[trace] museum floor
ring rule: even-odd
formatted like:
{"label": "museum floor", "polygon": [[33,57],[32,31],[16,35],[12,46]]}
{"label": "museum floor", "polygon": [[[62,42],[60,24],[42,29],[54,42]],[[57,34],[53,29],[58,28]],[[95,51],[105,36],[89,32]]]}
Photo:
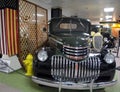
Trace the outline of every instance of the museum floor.
{"label": "museum floor", "polygon": [[[44,86],[39,86],[33,82],[32,82],[31,78],[25,77],[24,74],[24,70],[21,69],[17,71],[12,73],[7,74],[2,72],[0,72],[0,92],[58,92],[58,89],[57,88],[53,88]],[[118,79],[118,83],[115,85],[110,87],[104,88],[106,89],[95,90],[92,92],[120,92],[120,71],[116,71],[116,78]],[[72,90],[65,90],[63,88],[61,92],[89,92],[89,89],[88,91]],[[120,64],[120,55],[119,58],[116,58],[116,61],[118,67]]]}

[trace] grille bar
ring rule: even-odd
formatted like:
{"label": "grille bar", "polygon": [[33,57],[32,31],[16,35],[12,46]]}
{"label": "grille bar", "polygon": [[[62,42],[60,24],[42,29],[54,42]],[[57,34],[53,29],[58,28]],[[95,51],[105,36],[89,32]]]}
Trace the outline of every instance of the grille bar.
{"label": "grille bar", "polygon": [[86,56],[87,58],[88,52],[88,48],[86,47],[74,47],[63,45],[63,52],[66,57],[74,60],[80,60],[85,58]]}
{"label": "grille bar", "polygon": [[79,56],[83,56],[87,55],[88,50],[86,49],[88,48],[82,48],[82,47],[79,49],[73,48],[75,49],[71,48],[67,48],[69,47],[65,48],[67,47],[63,47],[63,52],[68,55]]}
{"label": "grille bar", "polygon": [[97,57],[90,57],[86,60],[84,60],[80,62],[76,62],[68,59],[60,55],[54,55],[53,57],[52,55],[51,68],[51,74],[55,80],[59,80],[61,77],[62,81],[67,81],[82,82],[89,82],[93,79],[97,79],[100,73],[100,59]]}

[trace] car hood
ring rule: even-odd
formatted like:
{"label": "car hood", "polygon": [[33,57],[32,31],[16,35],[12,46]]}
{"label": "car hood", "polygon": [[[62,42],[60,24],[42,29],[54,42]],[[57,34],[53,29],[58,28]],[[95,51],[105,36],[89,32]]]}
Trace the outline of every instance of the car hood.
{"label": "car hood", "polygon": [[63,35],[57,35],[55,39],[56,39],[63,43],[63,45],[65,45],[75,47],[81,47],[86,46],[84,47],[88,46],[88,42],[89,36],[87,35],[81,34],[77,35],[79,34],[71,34],[73,35],[69,34],[65,34]]}

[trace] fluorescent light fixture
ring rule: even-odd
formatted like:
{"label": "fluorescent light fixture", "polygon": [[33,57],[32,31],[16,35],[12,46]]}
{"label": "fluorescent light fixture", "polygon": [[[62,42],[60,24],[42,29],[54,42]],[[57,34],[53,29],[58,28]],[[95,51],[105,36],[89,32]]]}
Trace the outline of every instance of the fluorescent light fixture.
{"label": "fluorescent light fixture", "polygon": [[110,8],[104,8],[104,12],[113,12],[114,10],[114,8],[112,7]]}
{"label": "fluorescent light fixture", "polygon": [[[39,14],[36,15],[39,17],[41,17],[45,15]],[[32,15],[35,16],[35,14]]]}
{"label": "fluorescent light fixture", "polygon": [[104,17],[107,19],[110,19],[114,16],[108,15]]}

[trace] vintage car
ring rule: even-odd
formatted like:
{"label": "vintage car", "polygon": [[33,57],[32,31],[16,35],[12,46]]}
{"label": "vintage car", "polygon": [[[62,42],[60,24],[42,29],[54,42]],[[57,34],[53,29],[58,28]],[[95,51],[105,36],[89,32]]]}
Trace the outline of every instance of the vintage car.
{"label": "vintage car", "polygon": [[[80,18],[72,17],[66,17],[62,18],[55,18],[51,19],[49,26],[49,35],[48,40],[43,46],[43,47],[37,49],[35,52],[33,64],[33,70],[34,74],[32,77],[32,79],[35,83],[52,87],[60,87],[66,89],[85,90],[90,88],[91,83],[92,83],[93,89],[97,89],[102,88],[116,84],[116,80],[114,80],[115,70],[116,65],[115,61],[115,57],[112,53],[110,48],[107,48],[107,46],[103,46],[100,51],[91,52],[91,48],[90,45],[91,41],[89,40],[90,36],[90,28],[91,24],[88,20]],[[102,40],[101,36],[96,36],[94,41],[95,41],[96,46],[100,44]]]}
{"label": "vintage car", "polygon": [[[107,50],[109,48],[114,50],[117,46],[117,42],[116,44],[117,40],[117,38],[112,36],[110,32],[111,32],[110,28],[103,28],[102,26],[102,28],[95,25],[92,25],[91,29],[90,33],[91,31],[90,35],[91,33],[91,37],[89,38],[92,38],[91,41],[92,39],[91,44],[91,48],[92,48],[97,51],[101,51],[101,48],[106,47],[107,47]],[[98,36],[102,38],[98,40],[101,41],[99,43],[96,41],[99,41],[95,38],[97,37],[98,39]]]}

